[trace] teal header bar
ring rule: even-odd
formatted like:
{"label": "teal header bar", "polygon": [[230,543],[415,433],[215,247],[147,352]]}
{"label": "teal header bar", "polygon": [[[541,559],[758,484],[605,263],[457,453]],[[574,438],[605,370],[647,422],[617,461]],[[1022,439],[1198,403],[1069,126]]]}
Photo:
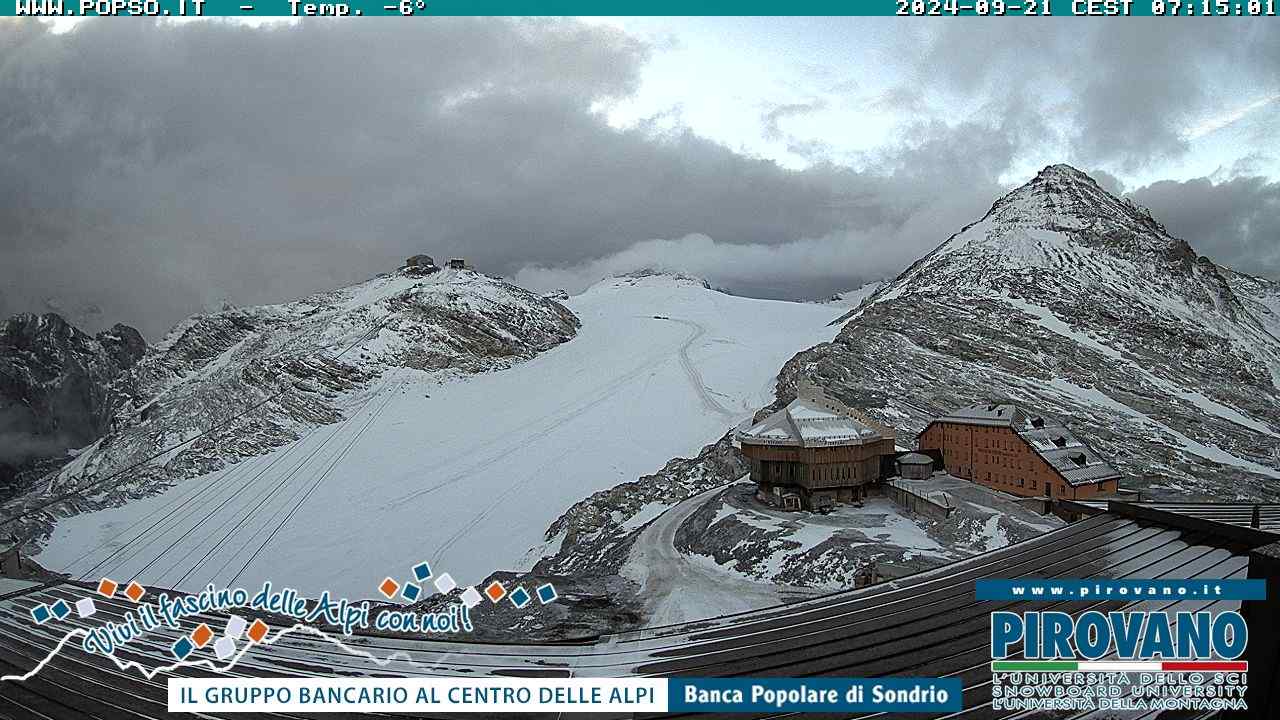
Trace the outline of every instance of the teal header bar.
{"label": "teal header bar", "polygon": [[1100,16],[1106,17],[1149,16],[1192,18],[1199,16],[1275,17],[1279,0],[790,0],[781,3],[776,0],[349,0],[345,2],[312,2],[301,0],[0,0],[0,16],[84,17],[89,16],[174,17],[245,17],[374,16],[409,17],[470,15],[527,16],[592,15],[705,16],[728,15],[823,15],[927,17],[989,17]]}

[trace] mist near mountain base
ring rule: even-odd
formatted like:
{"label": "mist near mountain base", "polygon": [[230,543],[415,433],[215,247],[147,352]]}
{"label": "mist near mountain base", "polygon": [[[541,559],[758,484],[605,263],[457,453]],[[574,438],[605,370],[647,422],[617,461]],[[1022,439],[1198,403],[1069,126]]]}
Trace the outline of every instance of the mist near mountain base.
{"label": "mist near mountain base", "polygon": [[30,412],[23,408],[0,408],[0,464],[20,465],[34,458],[52,457],[63,453],[73,444],[71,438],[61,435],[45,435],[33,433],[30,429],[34,424]]}

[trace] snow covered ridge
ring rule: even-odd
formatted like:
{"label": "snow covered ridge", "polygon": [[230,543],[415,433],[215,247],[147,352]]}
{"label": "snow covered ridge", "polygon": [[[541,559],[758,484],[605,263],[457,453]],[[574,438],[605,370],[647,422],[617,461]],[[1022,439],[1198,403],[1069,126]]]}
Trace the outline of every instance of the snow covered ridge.
{"label": "snow covered ridge", "polygon": [[[66,513],[113,505],[156,492],[185,478],[206,474],[297,440],[306,429],[341,420],[360,402],[375,380],[403,367],[451,376],[505,368],[573,338],[580,324],[575,315],[559,303],[498,280],[466,270],[444,270],[424,278],[401,272],[379,276],[359,285],[316,294],[294,302],[196,315],[180,323],[117,382],[110,432],[63,469],[46,489],[52,492],[67,490],[136,463],[163,449],[212,429],[228,426],[104,485],[88,500],[63,509]],[[4,509],[8,513],[40,497],[26,497]]]}
{"label": "snow covered ridge", "polygon": [[1066,166],[1053,166],[997,202],[983,219],[962,229],[844,316],[840,336],[794,358],[782,372],[781,394],[788,397],[798,376],[809,376],[844,402],[869,409],[909,437],[933,417],[972,403],[1009,399],[1061,418],[1128,476],[1125,484],[1168,499],[1277,499],[1280,489],[1280,285],[1241,274],[1197,254],[1188,242],[1171,236],[1148,212],[1106,192],[1086,175]]}
{"label": "snow covered ridge", "polygon": [[680,284],[689,283],[699,285],[706,289],[713,289],[709,281],[703,278],[677,271],[649,268],[645,268],[637,270],[608,276],[600,282],[605,283],[636,285],[642,282],[655,283],[675,283]]}

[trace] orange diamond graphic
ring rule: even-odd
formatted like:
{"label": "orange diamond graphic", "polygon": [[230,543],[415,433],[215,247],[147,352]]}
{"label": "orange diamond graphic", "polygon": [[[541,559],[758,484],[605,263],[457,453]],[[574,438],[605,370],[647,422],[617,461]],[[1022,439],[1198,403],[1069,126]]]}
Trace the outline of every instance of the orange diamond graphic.
{"label": "orange diamond graphic", "polygon": [[268,632],[268,627],[264,622],[257,618],[247,631],[248,636],[255,643],[261,642]]}
{"label": "orange diamond graphic", "polygon": [[135,602],[139,602],[146,592],[143,587],[136,582],[130,582],[125,591],[125,595],[131,600]]}
{"label": "orange diamond graphic", "polygon": [[387,577],[379,586],[379,591],[388,599],[393,599],[400,586],[396,581],[389,577]]}
{"label": "orange diamond graphic", "polygon": [[214,633],[207,624],[202,623],[196,628],[191,637],[197,648],[203,648],[212,638]]}
{"label": "orange diamond graphic", "polygon": [[117,583],[107,578],[102,578],[97,588],[97,592],[105,597],[109,598],[113,597],[118,587]]}
{"label": "orange diamond graphic", "polygon": [[507,592],[504,586],[499,581],[494,581],[485,588],[484,593],[492,602],[496,603],[506,596]]}

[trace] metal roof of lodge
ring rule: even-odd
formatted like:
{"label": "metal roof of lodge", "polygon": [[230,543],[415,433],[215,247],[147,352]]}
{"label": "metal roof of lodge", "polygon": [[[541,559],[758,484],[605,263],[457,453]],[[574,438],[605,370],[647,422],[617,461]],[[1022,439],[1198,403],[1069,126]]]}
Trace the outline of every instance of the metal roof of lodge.
{"label": "metal roof of lodge", "polygon": [[896,437],[892,430],[878,424],[854,410],[812,391],[808,397],[798,397],[784,408],[773,413],[748,428],[737,431],[734,435],[738,441],[750,444],[804,447],[825,447],[847,445],[858,445]]}
{"label": "metal roof of lodge", "polygon": [[1071,485],[1083,485],[1124,477],[1103,458],[1059,421],[1051,417],[1032,413],[1012,403],[992,403],[975,405],[957,410],[933,421],[996,427],[1009,427],[1022,438]]}
{"label": "metal roof of lodge", "polygon": [[1015,405],[1007,403],[995,403],[993,404],[980,404],[958,409],[945,416],[938,418],[939,421],[958,422],[969,424],[998,425],[1012,425],[1016,420],[1020,421],[1024,413]]}

